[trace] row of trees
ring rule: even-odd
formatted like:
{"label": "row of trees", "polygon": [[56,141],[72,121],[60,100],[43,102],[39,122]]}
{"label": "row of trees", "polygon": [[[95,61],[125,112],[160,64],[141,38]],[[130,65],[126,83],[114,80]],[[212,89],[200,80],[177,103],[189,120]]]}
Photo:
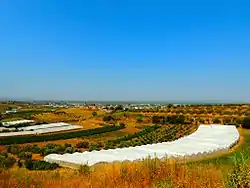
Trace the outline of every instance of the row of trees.
{"label": "row of trees", "polygon": [[57,140],[68,139],[78,137],[88,136],[96,134],[100,134],[102,133],[109,132],[125,128],[125,126],[126,125],[122,124],[118,126],[113,125],[111,126],[104,126],[99,128],[84,130],[72,132],[68,132],[55,134],[45,135],[38,135],[22,136],[16,137],[0,138],[0,144],[5,145],[12,144],[16,143],[17,144],[29,143],[34,142],[48,141]]}
{"label": "row of trees", "polygon": [[118,144],[123,141],[126,141],[131,140],[140,136],[142,136],[146,134],[148,134],[154,131],[155,130],[160,128],[162,126],[156,125],[151,126],[147,127],[141,131],[137,132],[133,134],[129,134],[123,137],[112,140],[110,140],[109,139],[108,144]]}
{"label": "row of trees", "polygon": [[[107,141],[104,145],[104,149],[111,149],[127,147],[144,145],[147,144],[151,144],[161,142],[165,142],[174,140],[186,135],[190,134],[198,127],[194,125],[189,125],[189,126],[181,124],[176,125],[172,124],[171,125],[160,127],[150,127],[153,129],[147,129],[148,131],[143,132],[139,132],[139,134],[134,134],[130,135],[114,140]],[[95,146],[88,150],[91,150],[89,151],[96,150],[100,150],[101,147],[96,144]]]}
{"label": "row of trees", "polygon": [[52,144],[48,144],[40,149],[40,152],[41,156],[45,156],[49,154],[55,153],[57,154],[72,153],[80,151],[75,148],[71,146],[73,145],[66,143],[64,145]]}
{"label": "row of trees", "polygon": [[187,123],[185,121],[185,117],[182,115],[173,115],[171,116],[153,116],[152,119],[152,123],[157,124],[163,124],[161,125],[168,124],[183,124]]}

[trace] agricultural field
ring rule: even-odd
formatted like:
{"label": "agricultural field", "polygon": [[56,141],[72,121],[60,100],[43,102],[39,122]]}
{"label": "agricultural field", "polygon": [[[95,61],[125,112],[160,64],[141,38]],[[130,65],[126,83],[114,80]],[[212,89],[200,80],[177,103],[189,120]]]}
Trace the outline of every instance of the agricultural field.
{"label": "agricultural field", "polygon": [[[74,183],[70,186],[86,187],[91,184],[94,187],[100,187],[102,183],[106,187],[117,187],[117,185],[130,185],[127,187],[180,187],[179,183],[183,181],[189,181],[193,182],[193,187],[202,187],[201,184],[211,187],[223,187],[227,179],[234,178],[226,175],[236,173],[232,170],[241,164],[234,163],[233,158],[234,155],[239,159],[243,153],[245,159],[248,152],[248,148],[250,133],[245,127],[240,128],[249,115],[250,109],[250,105],[209,105],[187,106],[170,106],[158,109],[134,110],[118,110],[109,112],[95,108],[64,108],[52,109],[37,107],[23,107],[18,113],[6,115],[2,115],[2,121],[9,121],[21,119],[27,119],[34,120],[35,124],[63,122],[83,127],[79,130],[65,131],[58,133],[51,133],[47,134],[15,137],[0,139],[0,167],[9,169],[0,173],[0,177],[5,178],[4,181],[0,181],[0,187],[8,185],[14,186],[19,180],[17,179],[29,175],[33,183],[45,186],[60,186],[67,185],[67,177],[70,177]],[[132,163],[128,162],[98,165],[93,167],[83,166],[78,170],[74,170],[61,168],[56,164],[43,161],[44,156],[51,154],[61,154],[79,152],[131,147],[162,142],[172,141],[194,132],[200,124],[212,124],[232,124],[237,127],[241,135],[240,141],[230,152],[220,153],[206,157],[199,158],[182,163],[170,161],[159,161],[155,159],[146,159],[142,161]],[[245,171],[237,171],[237,173],[243,173],[245,179],[249,179],[244,173],[248,167],[244,165]],[[102,178],[104,179],[99,179],[102,173],[113,173]],[[28,187],[27,181],[19,182]],[[43,177],[41,181],[35,180],[39,176]],[[79,178],[83,178],[85,183],[78,181]],[[180,173],[181,179],[174,175]],[[136,181],[131,178],[137,176]],[[142,169],[136,172],[135,169]],[[214,174],[209,176],[207,173]],[[168,177],[167,181],[164,177]],[[3,108],[8,108],[8,105]],[[53,182],[51,177],[54,177]],[[187,176],[183,174],[190,174]]]}

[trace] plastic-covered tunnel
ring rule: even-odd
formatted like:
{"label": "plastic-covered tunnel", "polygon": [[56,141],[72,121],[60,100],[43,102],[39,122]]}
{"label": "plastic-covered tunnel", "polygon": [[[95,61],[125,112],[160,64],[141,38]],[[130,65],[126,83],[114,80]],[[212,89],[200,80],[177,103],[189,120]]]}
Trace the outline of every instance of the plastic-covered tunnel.
{"label": "plastic-covered tunnel", "polygon": [[44,160],[51,163],[56,163],[62,166],[69,167],[76,167],[83,164],[93,165],[97,163],[104,162],[124,161],[127,160],[132,161],[145,158],[150,156],[151,157],[163,158],[164,157],[191,157],[201,155],[209,154],[224,150],[228,150],[232,146],[237,143],[240,137],[239,133],[237,129],[234,125],[216,125],[200,125],[198,129],[192,134],[174,141],[170,142],[166,142],[154,144],[151,144],[133,147],[104,150],[88,152],[68,154],[58,155],[60,154],[51,154],[45,157]]}

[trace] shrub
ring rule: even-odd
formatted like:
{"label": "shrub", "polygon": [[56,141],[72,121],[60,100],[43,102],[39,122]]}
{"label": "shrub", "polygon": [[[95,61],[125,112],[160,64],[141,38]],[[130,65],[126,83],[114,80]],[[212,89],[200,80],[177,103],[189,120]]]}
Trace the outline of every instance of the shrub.
{"label": "shrub", "polygon": [[28,152],[20,152],[18,155],[19,158],[24,160],[28,160],[32,159],[32,153]]}
{"label": "shrub", "polygon": [[98,152],[100,150],[99,145],[96,143],[92,143],[91,145],[90,143],[89,151],[97,150]]}
{"label": "shrub", "polygon": [[249,129],[250,129],[250,117],[247,117],[243,119],[242,124],[242,128]]}
{"label": "shrub", "polygon": [[17,163],[17,164],[20,169],[23,165],[20,159],[19,159]]}
{"label": "shrub", "polygon": [[32,152],[36,154],[40,153],[40,149],[38,145],[36,143],[34,146],[33,144],[32,151]]}
{"label": "shrub", "polygon": [[65,143],[64,146],[65,148],[70,147],[72,147],[72,145],[67,143]]}
{"label": "shrub", "polygon": [[123,127],[127,126],[125,124],[121,122],[119,125]]}
{"label": "shrub", "polygon": [[140,114],[137,118],[137,122],[139,123],[143,121],[142,116]]}
{"label": "shrub", "polygon": [[12,145],[6,146],[6,148],[7,152],[15,155],[19,154],[20,150],[20,147],[18,145],[14,144]]}
{"label": "shrub", "polygon": [[74,146],[77,148],[89,148],[89,143],[85,141],[81,142],[79,142]]}
{"label": "shrub", "polygon": [[213,121],[213,123],[218,124],[222,123],[221,122],[221,120],[217,118],[214,118]]}
{"label": "shrub", "polygon": [[80,167],[78,171],[81,175],[89,175],[91,172],[91,168],[86,164],[82,165],[80,165]]}
{"label": "shrub", "polygon": [[98,115],[97,112],[93,112],[92,115],[94,117],[96,117]]}
{"label": "shrub", "polygon": [[2,156],[7,158],[8,157],[8,153],[3,151],[1,153],[0,151],[0,156]]}
{"label": "shrub", "polygon": [[9,168],[13,166],[15,164],[16,160],[14,158],[10,157],[6,156],[8,157],[1,155],[0,156],[0,168]]}
{"label": "shrub", "polygon": [[108,122],[112,120],[113,119],[112,116],[108,115],[110,116],[104,116],[103,119],[104,122]]}
{"label": "shrub", "polygon": [[32,152],[32,146],[31,145],[27,145],[23,147],[22,150],[26,152]]}
{"label": "shrub", "polygon": [[53,170],[59,168],[59,165],[55,163],[49,163],[45,161],[28,160],[27,160],[25,162],[25,167],[30,170]]}
{"label": "shrub", "polygon": [[64,152],[67,153],[73,153],[77,151],[72,147],[67,147]]}

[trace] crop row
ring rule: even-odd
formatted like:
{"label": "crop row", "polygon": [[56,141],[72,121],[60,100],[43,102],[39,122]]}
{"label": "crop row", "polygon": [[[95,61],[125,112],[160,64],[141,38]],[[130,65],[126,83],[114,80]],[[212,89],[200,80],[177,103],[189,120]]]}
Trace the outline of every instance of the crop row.
{"label": "crop row", "polygon": [[100,134],[102,133],[114,131],[125,128],[125,125],[123,124],[118,126],[111,125],[113,126],[104,126],[100,128],[91,129],[78,131],[72,132],[68,132],[55,134],[43,135],[36,135],[24,136],[16,137],[0,138],[0,143],[1,145],[16,144],[14,143],[19,144],[35,142],[49,141],[56,140],[60,140],[73,138],[77,137],[88,136],[96,134]]}
{"label": "crop row", "polygon": [[196,128],[196,126],[194,125],[187,125],[179,124],[177,125],[172,125],[164,126],[149,133],[144,135],[142,135],[134,139],[126,141],[123,141],[118,144],[112,143],[110,142],[106,143],[104,149],[109,149],[118,147],[120,148],[133,146],[137,146],[141,145],[157,143],[164,142],[172,141],[184,136],[192,133]]}
{"label": "crop row", "polygon": [[113,143],[117,144],[123,141],[126,141],[131,140],[140,136],[142,136],[151,132],[155,131],[155,130],[160,128],[162,126],[156,125],[148,127],[147,127],[141,131],[139,132],[137,132],[133,134],[129,134],[123,137],[112,140],[107,141]]}

